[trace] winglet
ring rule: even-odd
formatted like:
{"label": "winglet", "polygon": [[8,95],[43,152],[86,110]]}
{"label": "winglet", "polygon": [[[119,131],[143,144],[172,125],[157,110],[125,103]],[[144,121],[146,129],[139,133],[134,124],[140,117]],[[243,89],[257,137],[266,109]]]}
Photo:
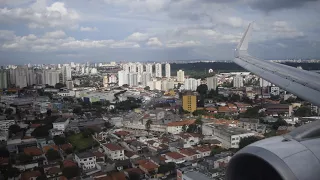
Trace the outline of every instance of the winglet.
{"label": "winglet", "polygon": [[237,51],[247,51],[248,47],[249,39],[251,35],[252,31],[253,22],[251,23],[250,23],[240,42],[237,47]]}

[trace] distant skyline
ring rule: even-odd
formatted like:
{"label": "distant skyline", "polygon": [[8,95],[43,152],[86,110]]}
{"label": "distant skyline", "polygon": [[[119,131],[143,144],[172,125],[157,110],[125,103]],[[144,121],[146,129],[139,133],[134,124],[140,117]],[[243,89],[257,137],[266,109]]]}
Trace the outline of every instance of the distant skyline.
{"label": "distant skyline", "polygon": [[0,0],[0,65],[15,64],[43,64],[73,62],[147,61],[163,61],[199,59],[208,60],[233,60],[233,51],[250,21],[254,21],[254,31],[250,47],[250,54],[265,59],[305,59],[320,58],[320,2],[316,0],[203,0],[72,0],[64,1],[42,0]]}

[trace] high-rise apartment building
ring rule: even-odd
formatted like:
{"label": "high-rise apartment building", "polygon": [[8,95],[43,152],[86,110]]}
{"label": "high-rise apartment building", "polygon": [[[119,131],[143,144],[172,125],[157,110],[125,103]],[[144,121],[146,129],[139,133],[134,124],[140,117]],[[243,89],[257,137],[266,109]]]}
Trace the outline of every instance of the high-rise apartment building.
{"label": "high-rise apartment building", "polygon": [[197,108],[197,103],[196,96],[194,95],[189,94],[191,95],[183,95],[182,103],[183,105],[183,109],[186,111],[190,112],[194,112]]}
{"label": "high-rise apartment building", "polygon": [[109,76],[109,83],[117,83],[117,79],[116,75],[112,74]]}
{"label": "high-rise apartment building", "polygon": [[56,70],[44,70],[43,75],[43,84],[48,84],[50,86],[54,86],[58,83],[60,82],[60,72]]}
{"label": "high-rise apartment building", "polygon": [[63,84],[65,84],[67,80],[71,80],[72,79],[71,72],[71,67],[67,65],[64,65],[62,68],[62,80]]}
{"label": "high-rise apartment building", "polygon": [[28,85],[28,68],[26,67],[17,67],[14,72],[15,78],[15,86],[21,88],[27,87]]}
{"label": "high-rise apartment building", "polygon": [[141,76],[142,81],[141,82],[143,86],[147,86],[148,82],[152,81],[151,78],[151,74],[147,72],[143,72],[142,77]]}
{"label": "high-rise apartment building", "polygon": [[215,76],[211,77],[209,77],[206,79],[208,88],[208,90],[213,90],[211,89],[215,90],[216,90],[216,89],[218,85],[218,78]]}
{"label": "high-rise apartment building", "polygon": [[74,88],[74,84],[72,80],[68,80],[67,79],[66,84],[67,89],[72,90]]}
{"label": "high-rise apartment building", "polygon": [[183,70],[179,70],[178,72],[177,70],[177,81],[180,82],[184,82],[185,81],[185,77],[184,72]]}
{"label": "high-rise apartment building", "polygon": [[130,63],[130,72],[135,73],[137,72],[137,64],[133,63]]}
{"label": "high-rise apartment building", "polygon": [[171,77],[171,66],[168,62],[165,66],[165,69],[166,77],[169,78]]}
{"label": "high-rise apartment building", "polygon": [[128,85],[132,87],[135,86],[139,85],[138,84],[137,73],[129,73],[128,76]]}
{"label": "high-rise apartment building", "polygon": [[266,87],[271,86],[273,85],[269,82],[261,78],[259,79],[260,83],[260,87]]}
{"label": "high-rise apartment building", "polygon": [[125,84],[128,84],[128,73],[126,71],[122,70],[123,71],[118,71],[118,85],[121,86]]}
{"label": "high-rise apartment building", "polygon": [[6,70],[2,69],[0,71],[0,89],[8,88],[8,72]]}
{"label": "high-rise apartment building", "polygon": [[124,72],[125,71],[127,73],[131,72],[130,71],[130,64],[123,64],[122,68]]}
{"label": "high-rise apartment building", "polygon": [[188,78],[186,80],[185,78],[184,85],[184,89],[187,90],[196,91],[197,87],[201,84],[200,79]]}
{"label": "high-rise apartment building", "polygon": [[236,75],[233,80],[233,87],[239,87],[237,88],[242,87],[243,87],[243,77],[240,75]]}
{"label": "high-rise apartment building", "polygon": [[33,69],[28,69],[27,72],[27,82],[28,86],[30,86],[34,84],[36,84],[35,79],[36,79],[36,75]]}
{"label": "high-rise apartment building", "polygon": [[153,64],[146,64],[146,72],[151,74],[152,77],[153,75]]}
{"label": "high-rise apartment building", "polygon": [[155,76],[161,78],[162,78],[162,64],[158,63],[155,65]]}
{"label": "high-rise apartment building", "polygon": [[144,69],[143,64],[139,63],[137,63],[137,72],[138,74],[142,74],[144,71]]}

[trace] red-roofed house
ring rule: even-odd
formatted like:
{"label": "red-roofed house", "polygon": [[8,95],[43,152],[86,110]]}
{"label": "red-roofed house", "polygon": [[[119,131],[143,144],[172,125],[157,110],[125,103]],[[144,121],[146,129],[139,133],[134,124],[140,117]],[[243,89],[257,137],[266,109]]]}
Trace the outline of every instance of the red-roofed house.
{"label": "red-roofed house", "polygon": [[33,157],[34,160],[43,157],[43,152],[41,151],[42,150],[36,147],[27,147],[25,148],[24,149],[24,154],[28,155]]}
{"label": "red-roofed house", "polygon": [[201,154],[194,150],[195,149],[187,148],[183,148],[185,149],[180,149],[179,152],[181,154],[187,157],[184,159],[189,160],[194,160],[200,158],[201,158]]}
{"label": "red-roofed house", "polygon": [[23,172],[22,175],[21,180],[36,180],[37,177],[41,176],[41,172],[39,171],[26,171],[28,172]]}
{"label": "red-roofed house", "polygon": [[199,147],[194,147],[194,151],[195,150],[202,155],[200,156],[202,157],[210,156],[210,154],[212,149],[210,147],[206,146],[197,146]]}
{"label": "red-roofed house", "polygon": [[97,159],[97,162],[102,162],[100,161],[105,162],[105,155],[99,151],[96,151],[92,153],[96,156]]}
{"label": "red-roofed house", "polygon": [[185,162],[185,158],[186,158],[185,156],[177,152],[169,152],[165,154],[166,159],[167,159],[171,162],[173,162],[177,164]]}
{"label": "red-roofed house", "polygon": [[125,159],[124,154],[124,148],[116,144],[112,143],[105,143],[107,144],[103,144],[102,147],[104,151],[104,152],[108,157],[109,158],[113,160],[123,160]]}
{"label": "red-roofed house", "polygon": [[63,164],[64,169],[66,167],[70,167],[77,166],[77,165],[74,161],[70,160],[65,160],[64,159]]}
{"label": "red-roofed house", "polygon": [[45,171],[45,172],[47,179],[57,179],[62,176],[62,172],[60,168],[58,167],[52,167],[48,169]]}
{"label": "red-roofed house", "polygon": [[159,166],[153,162],[151,161],[147,161],[147,162],[139,164],[139,168],[144,172],[147,174],[155,174],[155,173],[157,170]]}

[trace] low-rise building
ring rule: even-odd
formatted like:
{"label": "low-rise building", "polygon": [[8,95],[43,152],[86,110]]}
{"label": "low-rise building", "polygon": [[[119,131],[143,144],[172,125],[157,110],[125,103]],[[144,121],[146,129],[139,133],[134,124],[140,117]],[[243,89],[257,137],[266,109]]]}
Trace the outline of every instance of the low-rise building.
{"label": "low-rise building", "polygon": [[67,127],[70,121],[69,119],[60,118],[58,119],[53,123],[52,122],[53,126],[53,130],[54,129],[62,131],[66,131],[65,130]]}
{"label": "low-rise building", "polygon": [[49,131],[49,135],[52,139],[54,136],[59,136],[64,135],[64,131],[55,129],[50,129]]}
{"label": "low-rise building", "polygon": [[181,133],[175,136],[177,137],[177,138],[182,140],[183,144],[184,149],[185,148],[188,148],[195,145],[199,144],[200,140],[200,136],[199,134],[191,133]]}
{"label": "low-rise building", "polygon": [[105,143],[107,144],[103,144],[102,147],[104,151],[104,152],[108,157],[109,158],[113,160],[123,160],[125,159],[124,154],[124,148],[116,144],[110,143]]}
{"label": "low-rise building", "polygon": [[177,152],[169,152],[165,154],[165,158],[168,160],[170,161],[168,162],[173,162],[177,164],[181,164],[181,163],[185,162],[185,158],[187,157]]}
{"label": "low-rise building", "polygon": [[224,126],[215,126],[214,131],[214,135],[218,140],[222,142],[222,147],[227,149],[232,148],[239,148],[239,143],[241,139],[242,138],[252,136],[256,135],[255,134],[254,132],[250,131],[240,128]]}
{"label": "low-rise building", "polygon": [[85,152],[81,153],[76,153],[74,156],[74,160],[77,162],[78,166],[84,170],[92,169],[96,167],[96,157],[93,153],[89,152]]}
{"label": "low-rise building", "polygon": [[293,110],[292,105],[286,104],[266,104],[266,111],[265,111],[267,115],[274,116],[282,115],[285,116],[291,117],[292,115]]}
{"label": "low-rise building", "polygon": [[8,132],[9,127],[14,124],[15,124],[15,120],[1,120],[0,123],[0,130],[7,132]]}
{"label": "low-rise building", "polygon": [[183,121],[179,121],[171,122],[167,124],[167,132],[173,134],[178,134],[182,132],[183,132],[183,126],[186,126],[184,127],[189,128],[187,127],[195,122],[195,120],[185,120]]}

